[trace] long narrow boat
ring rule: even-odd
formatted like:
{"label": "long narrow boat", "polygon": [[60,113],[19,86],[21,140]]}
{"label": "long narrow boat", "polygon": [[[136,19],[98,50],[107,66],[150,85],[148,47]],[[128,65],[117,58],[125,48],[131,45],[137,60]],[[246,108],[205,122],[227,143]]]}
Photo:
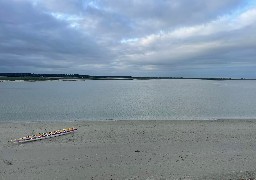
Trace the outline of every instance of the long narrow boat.
{"label": "long narrow boat", "polygon": [[58,130],[46,133],[39,133],[35,135],[26,136],[24,137],[12,140],[13,143],[24,143],[29,142],[36,141],[44,139],[47,139],[55,137],[64,135],[76,132],[77,130],[77,128],[73,128],[74,127],[70,128],[66,128],[61,130]]}

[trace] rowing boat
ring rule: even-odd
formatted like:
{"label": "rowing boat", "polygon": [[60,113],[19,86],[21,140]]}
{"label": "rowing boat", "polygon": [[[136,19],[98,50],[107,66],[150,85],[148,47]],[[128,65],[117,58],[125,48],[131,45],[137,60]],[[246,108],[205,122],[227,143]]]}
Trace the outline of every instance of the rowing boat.
{"label": "rowing boat", "polygon": [[76,132],[77,130],[77,128],[75,128],[71,127],[73,128],[67,128],[63,129],[50,132],[46,133],[39,133],[35,135],[31,135],[16,139],[12,140],[13,143],[24,143],[29,142],[36,141],[44,139],[47,139],[55,137],[64,135]]}

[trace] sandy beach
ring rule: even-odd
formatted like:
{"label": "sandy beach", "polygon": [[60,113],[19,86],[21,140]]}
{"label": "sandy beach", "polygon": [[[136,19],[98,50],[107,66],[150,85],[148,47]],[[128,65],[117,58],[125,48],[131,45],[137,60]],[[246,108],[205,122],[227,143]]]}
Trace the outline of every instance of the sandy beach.
{"label": "sandy beach", "polygon": [[[256,120],[219,120],[217,121],[94,121],[58,122],[0,122],[0,179],[22,179],[110,179],[190,179],[256,179]],[[22,144],[14,144],[9,140],[35,133],[55,130],[73,126],[78,128],[78,132],[72,135],[68,135],[40,141]]]}

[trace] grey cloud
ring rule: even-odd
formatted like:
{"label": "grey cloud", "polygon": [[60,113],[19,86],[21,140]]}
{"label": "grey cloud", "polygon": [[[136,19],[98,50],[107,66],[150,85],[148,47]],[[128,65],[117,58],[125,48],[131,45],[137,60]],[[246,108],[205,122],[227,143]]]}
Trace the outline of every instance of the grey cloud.
{"label": "grey cloud", "polygon": [[70,28],[66,22],[58,21],[48,14],[40,11],[28,2],[14,1],[0,1],[0,7],[5,9],[1,11],[0,20],[0,72],[2,67],[9,66],[9,71],[14,66],[32,66],[36,68],[49,67],[55,68],[57,67],[64,68],[64,67],[68,68],[76,65],[100,63],[109,63],[105,60],[109,59],[111,53],[108,52],[107,48],[103,47],[93,40],[93,37],[90,37],[74,29]]}
{"label": "grey cloud", "polygon": [[156,1],[154,0],[148,0],[146,1],[140,0],[122,1],[116,0],[104,0],[99,2],[102,8],[112,13],[114,12],[120,16],[128,17],[133,20],[134,30],[137,33],[153,33],[151,32],[167,29],[169,29],[202,23],[205,23],[216,18],[217,17],[227,13],[230,9],[238,7],[244,1],[240,0],[209,1],[199,0],[171,0],[173,1],[161,0]]}
{"label": "grey cloud", "polygon": [[[234,23],[227,27],[224,23],[229,23],[228,19],[218,24],[213,23],[221,18],[230,15],[231,21],[237,8],[239,14],[239,7],[244,7],[246,3],[242,0],[207,1],[203,0],[132,0],[128,1],[112,0],[30,0],[14,0],[0,1],[0,71],[34,71],[58,72],[102,74],[153,75],[186,75],[190,76],[203,75],[226,74],[225,71],[235,74],[242,74],[248,69],[248,76],[252,76],[252,70],[255,65],[255,54],[254,50],[256,46],[255,32],[256,26],[253,17],[244,25]],[[240,66],[241,72],[236,72]]]}
{"label": "grey cloud", "polygon": [[39,5],[41,5],[50,11],[61,13],[66,13],[72,15],[82,16],[86,20],[81,22],[81,26],[84,23],[88,23],[86,19],[93,20],[96,25],[90,30],[90,25],[86,26],[91,33],[100,33],[103,35],[115,38],[125,37],[130,38],[135,36],[140,37],[150,33],[154,33],[157,31],[192,25],[201,23],[205,23],[228,12],[230,9],[235,8],[245,2],[242,0],[206,1],[202,0],[173,0],[169,1],[165,0],[146,0],[148,1],[140,0],[121,1],[119,0],[85,0],[65,1],[60,3],[60,0],[52,0],[48,1],[39,1]]}
{"label": "grey cloud", "polygon": [[[207,69],[213,73],[219,73],[223,74],[223,71],[232,72],[236,69],[242,68],[239,72],[243,71],[244,74],[253,74],[246,72],[245,68],[251,69],[256,66],[256,59],[255,61],[256,53],[255,51],[256,47],[256,39],[255,35],[256,24],[252,24],[250,25],[238,30],[224,31],[208,36],[197,36],[172,43],[167,43],[170,41],[161,38],[149,46],[144,47],[139,52],[135,42],[133,54],[130,52],[126,54],[129,56],[123,56],[124,60],[120,62],[124,62],[123,66],[130,64],[138,65],[138,67],[145,65],[154,66],[153,72],[159,71],[164,74],[168,72],[171,74],[188,74],[188,72],[208,72],[204,70]],[[197,48],[193,53],[193,48]],[[200,51],[197,51],[198,46]],[[181,49],[178,47],[184,47]],[[179,54],[176,57],[175,54]]]}

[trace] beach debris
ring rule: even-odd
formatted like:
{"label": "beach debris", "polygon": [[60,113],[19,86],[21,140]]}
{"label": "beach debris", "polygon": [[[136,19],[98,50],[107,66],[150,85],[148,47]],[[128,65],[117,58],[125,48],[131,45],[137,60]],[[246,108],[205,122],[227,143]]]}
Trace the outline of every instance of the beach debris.
{"label": "beach debris", "polygon": [[7,165],[13,165],[12,161],[7,160],[3,160],[3,162]]}
{"label": "beach debris", "polygon": [[35,141],[39,140],[52,138],[55,137],[64,135],[68,134],[73,133],[78,130],[76,129],[78,128],[71,127],[73,128],[67,128],[59,130],[43,133],[39,133],[34,135],[30,135],[20,138],[12,140],[11,141],[11,142],[16,143],[23,143]]}

